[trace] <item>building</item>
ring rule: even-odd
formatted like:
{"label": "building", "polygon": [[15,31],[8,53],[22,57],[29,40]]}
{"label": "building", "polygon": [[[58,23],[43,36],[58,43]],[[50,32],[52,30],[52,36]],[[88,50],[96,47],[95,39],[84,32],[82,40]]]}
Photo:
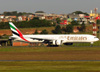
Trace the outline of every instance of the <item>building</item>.
{"label": "building", "polygon": [[28,21],[33,19],[35,15],[33,14],[26,16],[28,17]]}
{"label": "building", "polygon": [[67,20],[64,20],[59,24],[63,25],[67,25]]}
{"label": "building", "polygon": [[27,20],[27,16],[18,16],[18,21],[26,21]]}

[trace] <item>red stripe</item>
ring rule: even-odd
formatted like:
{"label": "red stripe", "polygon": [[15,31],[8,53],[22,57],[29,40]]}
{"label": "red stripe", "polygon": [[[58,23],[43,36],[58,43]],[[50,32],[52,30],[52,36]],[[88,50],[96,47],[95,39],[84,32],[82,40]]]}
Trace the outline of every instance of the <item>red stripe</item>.
{"label": "red stripe", "polygon": [[96,36],[98,35],[94,34],[92,35]]}
{"label": "red stripe", "polygon": [[21,32],[17,29],[16,29],[19,35],[20,35],[20,39],[21,38],[25,41],[30,42],[24,38]]}
{"label": "red stripe", "polygon": [[93,29],[93,31],[97,31],[97,29]]}
{"label": "red stripe", "polygon": [[96,24],[93,24],[93,26],[96,26]]}

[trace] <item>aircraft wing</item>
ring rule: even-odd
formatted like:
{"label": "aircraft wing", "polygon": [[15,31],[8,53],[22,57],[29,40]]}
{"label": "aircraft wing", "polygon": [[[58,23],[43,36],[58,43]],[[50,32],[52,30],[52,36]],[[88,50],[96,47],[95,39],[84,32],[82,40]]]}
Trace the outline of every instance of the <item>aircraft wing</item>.
{"label": "aircraft wing", "polygon": [[30,38],[34,40],[39,40],[50,41],[54,40],[55,39],[51,39],[41,38]]}

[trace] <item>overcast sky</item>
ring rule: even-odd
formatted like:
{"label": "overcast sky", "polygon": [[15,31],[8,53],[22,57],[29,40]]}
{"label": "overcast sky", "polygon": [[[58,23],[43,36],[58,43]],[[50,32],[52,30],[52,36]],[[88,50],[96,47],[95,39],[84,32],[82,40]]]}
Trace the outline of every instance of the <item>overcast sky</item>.
{"label": "overcast sky", "polygon": [[90,10],[92,10],[97,7],[98,9],[99,14],[100,12],[99,8],[100,10],[100,0],[0,0],[0,13],[3,13],[5,11],[12,11],[25,12],[29,12],[33,13],[37,11],[41,10],[47,13],[55,13],[60,14],[64,13],[66,14],[76,11],[81,10],[79,11],[88,12],[89,14]]}

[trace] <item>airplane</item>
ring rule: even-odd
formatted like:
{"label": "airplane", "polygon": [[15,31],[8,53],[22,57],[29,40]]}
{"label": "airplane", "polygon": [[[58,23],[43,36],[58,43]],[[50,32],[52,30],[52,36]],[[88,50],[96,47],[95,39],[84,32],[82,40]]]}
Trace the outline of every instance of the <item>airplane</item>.
{"label": "airplane", "polygon": [[22,31],[18,31],[20,30],[11,22],[9,22],[10,28],[12,32],[13,36],[10,36],[9,38],[15,41],[25,42],[30,43],[44,43],[50,45],[55,45],[56,46],[57,45],[58,46],[63,44],[68,45],[72,45],[74,43],[78,42],[78,43],[82,42],[83,44],[83,42],[87,43],[91,43],[92,44],[97,41],[100,40],[95,36],[87,34],[57,34],[43,35],[45,34],[41,35],[24,35],[20,32]]}

